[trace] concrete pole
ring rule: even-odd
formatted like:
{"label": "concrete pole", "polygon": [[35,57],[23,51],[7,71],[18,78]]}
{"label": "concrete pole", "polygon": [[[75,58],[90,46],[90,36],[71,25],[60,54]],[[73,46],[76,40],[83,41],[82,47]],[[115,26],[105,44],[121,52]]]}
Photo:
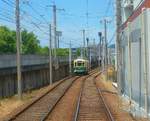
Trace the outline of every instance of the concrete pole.
{"label": "concrete pole", "polygon": [[71,41],[70,41],[69,54],[69,70],[71,76],[72,74],[72,54],[71,45]]}
{"label": "concrete pole", "polygon": [[89,38],[86,38],[87,42],[87,58],[89,61]]}
{"label": "concrete pole", "polygon": [[89,55],[90,67],[90,71],[92,67],[91,63],[92,65],[91,58],[92,60],[91,55],[91,46],[89,49]]}
{"label": "concrete pole", "polygon": [[85,57],[85,30],[83,30],[83,57]]}
{"label": "concrete pole", "polygon": [[80,55],[82,59],[83,57],[83,49],[81,44],[80,49]]}
{"label": "concrete pole", "polygon": [[51,23],[49,26],[49,80],[50,78],[49,82],[51,86],[52,83],[52,42],[51,29]]}
{"label": "concrete pole", "polygon": [[58,36],[58,42],[57,45],[58,43],[58,48],[59,48],[60,36]]}
{"label": "concrete pole", "polygon": [[105,67],[109,66],[108,65],[108,58],[106,57],[108,57],[107,53],[108,54],[107,50],[108,52],[107,47],[107,21],[108,20],[104,19],[104,28],[105,40]]}
{"label": "concrete pole", "polygon": [[21,99],[22,99],[22,88],[21,73],[21,62],[20,47],[20,11],[19,4],[19,0],[16,0],[16,12],[15,10],[16,14],[16,39],[17,53],[17,74],[18,88],[18,98]]}
{"label": "concrete pole", "polygon": [[121,8],[121,0],[116,0],[116,29],[117,27],[116,32],[116,43],[117,57],[117,78],[118,88],[118,92],[121,96],[121,54],[120,39],[120,35],[119,31],[120,33],[120,28],[122,23]]}
{"label": "concrete pole", "polygon": [[55,67],[56,69],[58,65],[57,54],[56,56],[57,51],[56,53],[57,45],[57,38],[56,34],[57,30],[56,17],[56,5],[53,5],[53,31],[54,37],[53,35],[54,39],[53,37],[54,41],[54,57],[55,63]]}
{"label": "concrete pole", "polygon": [[101,56],[101,46],[102,36],[102,32],[100,32],[98,33],[99,37],[99,70],[101,67],[101,59],[102,61]]}
{"label": "concrete pole", "polygon": [[129,59],[128,64],[128,74],[129,80],[128,78],[129,82],[129,100],[131,106],[132,100],[132,68],[131,55],[131,47],[130,34],[130,21],[128,24],[128,55]]}
{"label": "concrete pole", "polygon": [[104,37],[102,39],[102,66],[104,72],[105,62],[105,50]]}

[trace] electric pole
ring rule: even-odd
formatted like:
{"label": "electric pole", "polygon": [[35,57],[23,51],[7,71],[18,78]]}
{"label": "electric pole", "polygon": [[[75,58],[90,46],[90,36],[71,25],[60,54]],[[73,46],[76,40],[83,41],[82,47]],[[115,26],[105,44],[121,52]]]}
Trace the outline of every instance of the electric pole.
{"label": "electric pole", "polygon": [[81,31],[83,32],[83,57],[85,57],[85,30]]}
{"label": "electric pole", "polygon": [[102,40],[102,32],[100,32],[98,33],[99,37],[99,69],[101,66],[101,59],[102,61],[101,54],[101,48],[102,44],[101,46]]}
{"label": "electric pole", "polygon": [[107,50],[108,52],[107,45],[107,22],[108,22],[105,18],[104,20],[104,29],[105,33],[104,31],[105,37],[105,67],[109,66],[108,65],[108,58],[107,55],[108,57],[108,53]]}
{"label": "electric pole", "polygon": [[52,42],[51,29],[51,23],[49,26],[49,80],[50,78],[49,82],[51,86],[52,83]]}
{"label": "electric pole", "polygon": [[72,73],[72,55],[71,44],[71,40],[70,42],[70,46],[69,49],[70,47],[69,52],[69,70],[71,76]]}
{"label": "electric pole", "polygon": [[16,39],[17,53],[17,74],[18,88],[18,95],[19,99],[22,99],[22,87],[21,84],[22,86],[21,75],[21,62],[20,47],[20,38],[21,40],[20,36],[21,38],[20,33],[20,11],[19,4],[19,0],[16,0],[16,12],[15,10],[16,16]]}
{"label": "electric pole", "polygon": [[52,5],[48,5],[48,7],[52,7],[53,9],[53,34],[54,48],[54,59],[55,65],[55,69],[58,69],[59,67],[58,62],[56,48],[57,50],[57,14],[56,16],[57,10],[62,11],[64,11],[64,9],[58,9],[55,4],[55,3]]}
{"label": "electric pole", "polygon": [[121,76],[120,78],[121,74],[121,54],[120,39],[119,30],[121,26],[122,22],[121,11],[121,0],[116,0],[116,29],[117,27],[116,32],[116,42],[117,56],[117,75],[118,89],[118,93],[121,94]]}
{"label": "electric pole", "polygon": [[102,37],[102,67],[104,71],[105,64],[104,60],[105,62],[105,55],[104,57],[105,53],[105,48],[104,37]]}
{"label": "electric pole", "polygon": [[57,46],[57,41],[56,32],[57,30],[56,25],[57,27],[56,22],[56,5],[51,6],[53,7],[53,31],[54,37],[53,35],[54,39],[53,37],[54,43],[54,58],[55,64],[55,68],[59,68],[56,66],[58,66],[58,62],[56,54],[58,53],[56,52]]}
{"label": "electric pole", "polygon": [[104,23],[104,38],[105,44],[104,49],[105,47],[104,51],[105,55],[104,59],[105,57],[104,61],[105,63],[105,67],[107,67],[108,63],[108,50],[107,43],[108,45],[107,40],[107,24],[111,22],[109,21],[105,18],[102,22],[102,20],[99,22]]}
{"label": "electric pole", "polygon": [[83,48],[81,44],[80,49],[80,55],[82,59],[83,57]]}
{"label": "electric pole", "polygon": [[86,38],[87,44],[87,50],[86,48],[87,54],[87,58],[89,61],[89,38]]}

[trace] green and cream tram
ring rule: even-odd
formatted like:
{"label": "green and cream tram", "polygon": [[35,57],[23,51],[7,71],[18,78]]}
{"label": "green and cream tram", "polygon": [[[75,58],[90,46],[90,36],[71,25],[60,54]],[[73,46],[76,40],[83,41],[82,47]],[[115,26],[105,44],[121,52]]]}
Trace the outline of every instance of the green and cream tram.
{"label": "green and cream tram", "polygon": [[77,74],[88,74],[89,68],[89,61],[85,59],[79,58],[80,59],[75,59],[74,62],[74,73]]}

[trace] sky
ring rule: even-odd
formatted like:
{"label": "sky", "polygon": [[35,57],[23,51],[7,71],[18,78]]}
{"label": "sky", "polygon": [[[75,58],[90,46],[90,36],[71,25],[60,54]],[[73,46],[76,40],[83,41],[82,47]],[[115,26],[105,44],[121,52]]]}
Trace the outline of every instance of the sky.
{"label": "sky", "polygon": [[[48,24],[53,22],[53,14],[52,7],[49,6],[54,4],[58,7],[57,14],[57,29],[58,31],[62,31],[62,36],[60,39],[60,47],[68,47],[68,44],[71,40],[72,46],[73,47],[79,47],[83,45],[83,41],[82,30],[85,29],[86,31],[86,35],[89,39],[91,44],[96,43],[96,45],[99,41],[98,34],[99,31],[103,32],[104,30],[104,25],[103,20],[106,19],[110,22],[107,23],[107,34],[108,42],[111,41],[111,44],[115,42],[115,36],[114,38],[115,28],[115,1],[113,0],[20,0],[20,10],[21,30],[26,29],[31,32],[34,32],[40,41],[41,46],[48,46],[49,44],[49,26]],[[5,25],[12,29],[15,29],[15,0],[0,0],[0,25]],[[88,20],[86,15],[87,11],[89,15]],[[63,11],[59,9],[64,9],[64,11]]]}

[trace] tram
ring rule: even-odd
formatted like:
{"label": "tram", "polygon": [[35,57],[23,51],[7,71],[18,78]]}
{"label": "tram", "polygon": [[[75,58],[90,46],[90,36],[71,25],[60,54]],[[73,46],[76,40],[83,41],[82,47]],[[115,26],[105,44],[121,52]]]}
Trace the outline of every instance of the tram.
{"label": "tram", "polygon": [[74,68],[72,69],[74,69],[74,73],[77,74],[88,74],[89,68],[89,61],[87,59],[79,58],[77,59],[75,59],[73,63]]}

